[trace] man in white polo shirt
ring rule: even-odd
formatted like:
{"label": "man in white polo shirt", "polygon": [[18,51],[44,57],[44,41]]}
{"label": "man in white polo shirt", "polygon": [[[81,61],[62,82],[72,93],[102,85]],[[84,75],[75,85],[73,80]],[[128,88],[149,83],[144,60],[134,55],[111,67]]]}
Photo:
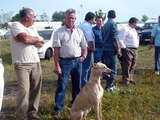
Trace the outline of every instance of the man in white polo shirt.
{"label": "man in white polo shirt", "polygon": [[125,26],[120,30],[119,37],[119,41],[122,49],[121,50],[123,59],[122,62],[122,79],[123,83],[127,85],[130,84],[135,84],[135,82],[133,78],[134,71],[137,58],[138,52],[138,50],[137,50],[139,46],[139,38],[136,30],[135,29],[135,28],[137,24],[138,19],[134,17],[131,17],[129,20],[129,24]]}
{"label": "man in white polo shirt", "polygon": [[53,39],[54,56],[54,60],[55,66],[54,71],[58,76],[57,87],[55,97],[54,117],[56,119],[60,119],[61,115],[62,110],[63,112],[64,107],[64,103],[66,91],[68,85],[69,77],[71,74],[72,92],[72,103],[73,103],[81,88],[80,82],[81,84],[82,67],[82,63],[86,57],[87,55],[87,44],[84,36],[82,31],[79,28],[75,27],[75,23],[76,17],[75,10],[71,9],[68,9],[65,13],[65,25],[61,27],[56,31],[55,31]]}
{"label": "man in white polo shirt", "polygon": [[13,62],[16,75],[18,84],[17,106],[16,113],[16,120],[24,120],[26,119],[31,120],[35,119],[37,120],[41,118],[38,116],[37,115],[41,93],[42,77],[42,73],[40,64],[40,60],[37,52],[37,48],[35,47],[42,47],[43,45],[43,39],[39,36],[37,32],[32,26],[35,20],[35,15],[32,9],[28,8],[23,8],[20,12],[20,21],[18,22],[13,22],[11,26],[11,36],[10,40],[11,48],[12,62]]}

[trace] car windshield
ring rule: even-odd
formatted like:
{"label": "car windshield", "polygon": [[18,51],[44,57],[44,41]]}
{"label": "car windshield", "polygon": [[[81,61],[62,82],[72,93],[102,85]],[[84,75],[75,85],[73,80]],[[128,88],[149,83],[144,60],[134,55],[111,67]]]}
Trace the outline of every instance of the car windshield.
{"label": "car windshield", "polygon": [[40,30],[39,29],[38,34],[44,38],[46,40],[50,40],[52,33],[53,30]]}
{"label": "car windshield", "polygon": [[159,24],[157,23],[145,23],[144,28],[147,29],[152,29],[155,24]]}

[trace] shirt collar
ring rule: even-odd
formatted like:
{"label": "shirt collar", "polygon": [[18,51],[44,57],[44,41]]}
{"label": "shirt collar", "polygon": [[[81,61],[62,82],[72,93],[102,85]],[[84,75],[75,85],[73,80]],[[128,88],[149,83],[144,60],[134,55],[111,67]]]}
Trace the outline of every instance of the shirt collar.
{"label": "shirt collar", "polygon": [[64,26],[66,30],[70,32],[72,33],[73,31],[76,27],[74,25],[73,28],[71,30],[71,32],[70,30],[70,29],[67,28],[66,25]]}

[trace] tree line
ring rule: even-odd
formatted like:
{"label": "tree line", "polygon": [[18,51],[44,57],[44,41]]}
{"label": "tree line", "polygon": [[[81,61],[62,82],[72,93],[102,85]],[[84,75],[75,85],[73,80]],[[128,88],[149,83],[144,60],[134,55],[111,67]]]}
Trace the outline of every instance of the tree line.
{"label": "tree line", "polygon": [[[53,21],[51,22],[56,21],[62,21],[63,24],[64,20],[64,16],[65,12],[63,11],[55,11],[52,15],[51,19],[50,21],[49,17],[46,12],[42,11],[44,12],[39,15],[37,13],[36,17],[36,21],[39,22],[41,22],[46,21],[44,22]],[[12,17],[13,12],[11,10],[10,12],[1,14],[0,17],[1,23],[0,23],[1,25],[0,26],[1,28],[5,28],[8,27],[7,24],[9,22],[18,21],[19,19],[19,13],[16,14]],[[96,18],[97,16],[101,16],[104,21],[106,18],[106,13],[104,13],[101,9],[97,11],[95,11]],[[141,21],[145,22],[150,18],[145,14],[143,15],[142,16]],[[3,21],[5,22],[2,23],[2,21]]]}

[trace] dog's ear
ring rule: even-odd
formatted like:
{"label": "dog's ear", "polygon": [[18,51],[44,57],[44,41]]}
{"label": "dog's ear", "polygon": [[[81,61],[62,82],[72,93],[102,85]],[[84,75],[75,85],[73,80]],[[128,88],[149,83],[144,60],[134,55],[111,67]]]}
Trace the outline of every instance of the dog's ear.
{"label": "dog's ear", "polygon": [[98,68],[97,63],[93,63],[92,66],[93,68],[97,68],[97,66]]}

